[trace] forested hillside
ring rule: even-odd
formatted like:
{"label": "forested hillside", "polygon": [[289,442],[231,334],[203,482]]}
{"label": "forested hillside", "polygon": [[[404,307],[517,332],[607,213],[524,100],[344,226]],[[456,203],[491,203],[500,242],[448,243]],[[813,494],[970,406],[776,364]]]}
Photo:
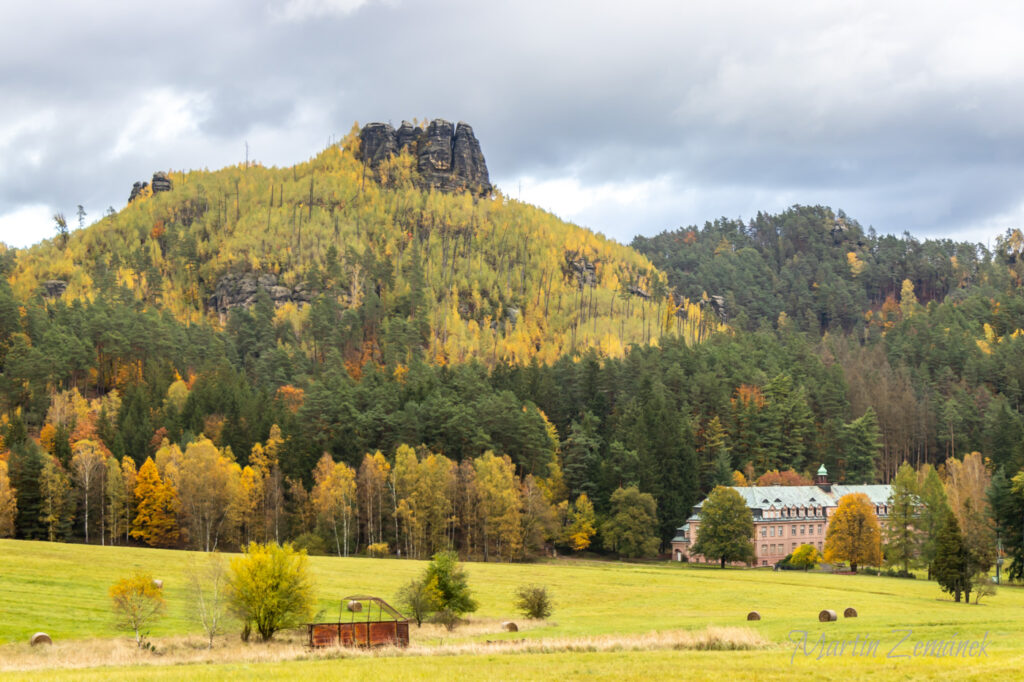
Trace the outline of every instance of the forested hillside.
{"label": "forested hillside", "polygon": [[634,246],[667,272],[670,284],[684,293],[700,290],[722,296],[732,327],[771,334],[788,346],[797,338],[816,346],[816,356],[828,366],[841,370],[851,417],[873,412],[880,427],[880,453],[876,459],[877,473],[888,481],[904,459],[918,465],[973,451],[983,452],[994,464],[1016,470],[1024,464],[1024,422],[1021,417],[1024,372],[1024,297],[1022,288],[1024,236],[1016,229],[998,237],[992,252],[982,245],[881,235],[863,231],[855,221],[822,207],[795,207],[779,215],[759,215],[748,223],[727,220],[634,240]]}
{"label": "forested hillside", "polygon": [[451,546],[470,557],[528,558],[550,545],[627,553],[614,523],[647,515],[649,494],[659,538],[666,541],[702,495],[719,483],[797,481],[825,462],[834,481],[889,481],[902,461],[936,464],[978,450],[1007,481],[1024,465],[1024,307],[1020,232],[1009,231],[991,252],[978,245],[879,235],[824,207],[802,207],[744,222],[725,220],[634,240],[634,251],[499,194],[483,197],[418,190],[411,157],[399,154],[371,171],[358,160],[356,132],[308,162],[286,170],[247,165],[211,172],[169,173],[170,191],[144,191],[126,207],[88,228],[0,256],[0,420],[0,534],[201,547],[215,521],[221,546],[273,536],[344,552],[403,548],[408,557]]}

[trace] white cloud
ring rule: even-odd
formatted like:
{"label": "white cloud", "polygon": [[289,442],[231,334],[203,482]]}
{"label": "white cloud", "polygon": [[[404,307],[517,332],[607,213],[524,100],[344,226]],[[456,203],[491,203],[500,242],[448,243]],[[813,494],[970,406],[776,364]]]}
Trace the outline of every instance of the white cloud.
{"label": "white cloud", "polygon": [[15,210],[0,216],[0,240],[9,246],[21,248],[37,242],[45,238],[52,237],[55,233],[53,218],[54,211],[45,205],[37,204],[33,204],[19,207]]}
{"label": "white cloud", "polygon": [[278,21],[297,22],[331,16],[347,16],[367,4],[371,0],[287,0],[282,6],[270,8],[271,17]]}
{"label": "white cloud", "polygon": [[115,159],[148,147],[171,144],[187,136],[195,134],[209,107],[208,99],[201,93],[183,92],[168,88],[158,88],[142,95],[141,102],[130,115],[118,137],[110,156]]}

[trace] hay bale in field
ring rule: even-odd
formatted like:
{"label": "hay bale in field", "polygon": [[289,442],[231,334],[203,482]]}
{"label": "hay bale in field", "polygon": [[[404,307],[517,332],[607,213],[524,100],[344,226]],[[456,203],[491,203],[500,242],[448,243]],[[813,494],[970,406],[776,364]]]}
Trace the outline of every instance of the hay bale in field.
{"label": "hay bale in field", "polygon": [[756,611],[752,611],[747,614],[747,621],[761,621],[761,615]]}
{"label": "hay bale in field", "polygon": [[154,579],[153,582],[153,586],[157,588],[158,589],[162,589],[163,587],[163,581],[159,579]]}
{"label": "hay bale in field", "polygon": [[502,629],[509,632],[518,632],[518,627],[516,623],[510,621],[508,622],[502,622]]}
{"label": "hay bale in field", "polygon": [[53,643],[51,637],[47,634],[43,632],[37,632],[31,637],[30,641],[30,645],[34,647],[40,645],[52,645]]}
{"label": "hay bale in field", "polygon": [[858,616],[857,610],[852,607],[849,607],[845,609],[843,616],[847,618],[854,618]]}
{"label": "hay bale in field", "polygon": [[821,611],[818,616],[820,622],[831,622],[836,621],[838,616],[834,610],[826,609]]}

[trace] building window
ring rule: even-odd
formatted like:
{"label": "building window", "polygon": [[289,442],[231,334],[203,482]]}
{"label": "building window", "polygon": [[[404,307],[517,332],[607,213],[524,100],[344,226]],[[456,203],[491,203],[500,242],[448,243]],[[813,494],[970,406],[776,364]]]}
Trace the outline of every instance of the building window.
{"label": "building window", "polygon": [[762,566],[767,566],[767,560],[762,560]]}
{"label": "building window", "polygon": [[791,527],[791,536],[795,536],[797,533],[797,529],[795,525],[794,525],[792,526]]}
{"label": "building window", "polygon": [[818,524],[817,527],[817,534],[822,534],[822,524]]}
{"label": "building window", "polygon": [[771,537],[774,537],[775,535],[775,530],[774,526],[770,528],[770,533]]}
{"label": "building window", "polygon": [[778,536],[781,537],[784,535],[784,527],[782,526],[778,526]]}
{"label": "building window", "polygon": [[791,546],[792,551],[795,551],[797,547],[797,543],[793,542]]}
{"label": "building window", "polygon": [[762,538],[766,537],[767,536],[767,532],[765,528],[762,528],[761,530],[761,534]]}
{"label": "building window", "polygon": [[801,525],[800,528],[800,533],[801,535],[805,535],[806,529],[805,525]]}
{"label": "building window", "polygon": [[767,546],[766,544],[762,544],[761,549],[761,553],[763,554],[767,554]]}

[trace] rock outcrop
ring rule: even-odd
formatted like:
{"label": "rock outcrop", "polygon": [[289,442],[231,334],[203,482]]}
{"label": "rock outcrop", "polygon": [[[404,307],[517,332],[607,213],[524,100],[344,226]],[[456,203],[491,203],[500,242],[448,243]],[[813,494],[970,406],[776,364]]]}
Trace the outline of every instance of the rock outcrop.
{"label": "rock outcrop", "polygon": [[596,263],[592,262],[577,251],[573,250],[564,252],[565,263],[562,268],[563,274],[566,278],[573,278],[580,289],[586,286],[596,286],[597,282],[596,271]]}
{"label": "rock outcrop", "polygon": [[165,191],[169,191],[173,189],[173,184],[165,172],[155,172],[152,178],[151,185],[154,194]]}
{"label": "rock outcrop", "polygon": [[487,195],[492,191],[485,159],[471,126],[463,122],[456,124],[437,118],[424,129],[403,121],[397,132],[390,124],[377,122],[365,125],[360,133],[360,159],[375,169],[382,161],[407,150],[415,157],[419,183],[422,188],[434,188],[447,192],[471,191],[481,196]]}
{"label": "rock outcrop", "polygon": [[63,295],[67,288],[68,284],[65,280],[47,280],[42,283],[43,295],[48,298],[58,298]]}
{"label": "rock outcrop", "polygon": [[152,193],[155,194],[161,192],[173,190],[173,183],[165,172],[154,172],[151,184],[143,181],[134,182],[128,201],[130,203],[135,200],[147,187],[151,187]]}
{"label": "rock outcrop", "polygon": [[280,285],[277,275],[270,273],[250,273],[240,274],[227,274],[219,279],[208,301],[209,308],[223,314],[236,307],[248,307],[255,303],[260,290],[265,290],[275,307],[290,303],[296,303],[299,307],[314,300],[317,292],[310,291],[304,282],[291,287]]}
{"label": "rock outcrop", "polygon": [[127,203],[131,203],[133,201],[149,186],[147,182],[139,181],[134,183]]}

